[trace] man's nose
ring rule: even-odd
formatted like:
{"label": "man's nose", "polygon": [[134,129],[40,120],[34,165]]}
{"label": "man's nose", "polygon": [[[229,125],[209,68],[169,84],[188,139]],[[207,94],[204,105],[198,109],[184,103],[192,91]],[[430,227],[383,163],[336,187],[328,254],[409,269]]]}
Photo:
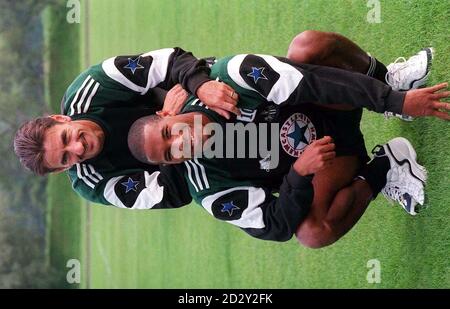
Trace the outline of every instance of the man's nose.
{"label": "man's nose", "polygon": [[[189,143],[183,135],[177,135],[179,136],[174,136],[171,143],[170,148],[172,155],[175,159],[188,158],[190,157],[189,152],[190,154],[190,150]],[[183,146],[187,146],[186,148]]]}
{"label": "man's nose", "polygon": [[84,148],[82,143],[78,141],[77,142],[73,142],[71,143],[67,146],[67,150],[73,154],[78,155],[76,156],[81,156],[84,152]]}
{"label": "man's nose", "polygon": [[173,136],[171,144],[173,148],[180,150],[178,151],[183,151],[183,135],[180,134],[180,135]]}

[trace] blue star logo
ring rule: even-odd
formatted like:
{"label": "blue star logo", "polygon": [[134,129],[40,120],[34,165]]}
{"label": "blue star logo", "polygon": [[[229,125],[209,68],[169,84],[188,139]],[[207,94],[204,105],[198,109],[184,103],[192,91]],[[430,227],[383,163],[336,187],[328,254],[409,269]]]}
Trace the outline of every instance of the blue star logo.
{"label": "blue star logo", "polygon": [[222,207],[221,212],[228,212],[229,216],[232,216],[233,212],[233,210],[239,210],[240,208],[233,204],[233,201],[232,201],[230,202],[229,202],[222,204],[223,208]]}
{"label": "blue star logo", "polygon": [[259,79],[261,79],[268,80],[268,79],[263,73],[265,67],[255,68],[257,67],[252,67],[252,72],[246,75],[249,76],[253,78],[255,84],[257,83]]}
{"label": "blue star logo", "polygon": [[291,133],[287,134],[288,137],[294,140],[294,149],[298,149],[298,145],[301,143],[308,144],[308,140],[306,139],[305,134],[306,131],[308,126],[306,124],[302,127],[300,127],[300,126],[297,121],[296,121],[294,125],[294,129]]}
{"label": "blue star logo", "polygon": [[137,69],[141,69],[145,68],[140,64],[139,65],[140,57],[139,55],[136,59],[128,58],[128,64],[123,68],[130,69],[133,75]]}
{"label": "blue star logo", "polygon": [[133,181],[133,180],[130,176],[127,181],[128,182],[122,182],[121,184],[126,187],[126,195],[129,191],[133,191],[137,192],[137,187],[139,183],[139,181]]}

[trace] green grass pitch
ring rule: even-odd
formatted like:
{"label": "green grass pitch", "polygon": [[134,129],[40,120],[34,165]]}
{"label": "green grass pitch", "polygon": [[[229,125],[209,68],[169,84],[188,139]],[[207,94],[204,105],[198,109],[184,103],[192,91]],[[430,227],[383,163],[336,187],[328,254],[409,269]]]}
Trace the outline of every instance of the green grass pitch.
{"label": "green grass pitch", "polygon": [[[420,119],[408,124],[395,119],[387,121],[380,115],[365,111],[362,127],[369,150],[376,144],[397,136],[403,136],[411,140],[416,147],[419,160],[430,170],[427,191],[427,209],[415,218],[407,216],[398,206],[392,207],[381,196],[372,204],[354,229],[334,245],[320,250],[301,248],[294,239],[286,243],[265,242],[253,239],[229,224],[217,221],[196,205],[170,211],[130,211],[87,204],[74,194],[65,175],[50,177],[48,189],[49,201],[48,255],[50,263],[62,270],[69,258],[80,258],[82,269],[82,283],[72,287],[93,288],[302,288],[331,287],[383,288],[450,287],[450,232],[449,217],[450,203],[449,124],[433,119]],[[118,54],[131,54],[167,47],[180,46],[200,57],[213,55],[218,56],[247,52],[285,55],[290,40],[303,30],[314,29],[339,32],[349,37],[384,63],[392,62],[399,56],[408,56],[427,46],[433,46],[437,51],[429,83],[449,81],[450,52],[449,37],[450,1],[381,1],[381,24],[366,23],[367,1],[347,0],[263,1],[137,0],[133,1],[97,0],[82,2],[82,16],[80,25],[65,23],[66,6],[47,11],[44,15],[48,51],[46,56],[50,73],[47,79],[49,102],[56,111],[65,88],[77,74],[89,65]],[[375,258],[381,262],[381,284],[368,284],[366,261]]]}

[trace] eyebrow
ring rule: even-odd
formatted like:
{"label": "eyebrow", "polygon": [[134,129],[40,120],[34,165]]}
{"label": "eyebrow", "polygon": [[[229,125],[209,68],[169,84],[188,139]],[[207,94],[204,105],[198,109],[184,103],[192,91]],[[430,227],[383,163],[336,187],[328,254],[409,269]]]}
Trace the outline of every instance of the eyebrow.
{"label": "eyebrow", "polygon": [[163,140],[167,139],[165,137],[165,127],[162,127],[160,133],[161,131],[161,136]]}
{"label": "eyebrow", "polygon": [[61,134],[61,139],[64,146],[68,145],[67,144],[67,129],[65,129]]}
{"label": "eyebrow", "polygon": [[[61,136],[62,143],[65,147],[67,144],[67,130],[63,130],[63,133],[62,131]],[[66,157],[65,153],[67,152],[64,151],[62,156],[61,159],[60,163],[64,166],[66,162],[64,161],[66,161],[65,157]]]}

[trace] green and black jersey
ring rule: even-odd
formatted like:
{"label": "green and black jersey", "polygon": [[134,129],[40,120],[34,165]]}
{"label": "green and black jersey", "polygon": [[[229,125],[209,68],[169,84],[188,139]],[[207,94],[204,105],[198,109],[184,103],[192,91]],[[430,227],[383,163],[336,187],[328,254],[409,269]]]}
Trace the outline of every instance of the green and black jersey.
{"label": "green and black jersey", "polygon": [[[221,127],[224,137],[220,145],[214,145],[215,157],[199,157],[184,163],[185,177],[194,200],[216,218],[226,221],[241,228],[249,234],[260,239],[283,241],[289,240],[302,220],[307,216],[313,197],[312,176],[301,177],[290,167],[309,143],[326,135],[331,135],[335,141],[337,155],[355,155],[361,157],[363,161],[368,159],[363,138],[359,126],[363,107],[380,112],[401,110],[404,94],[397,92],[380,82],[364,75],[335,69],[308,65],[294,65],[286,59],[265,55],[246,55],[234,56],[221,59],[212,66],[210,76],[231,85],[239,95],[240,116],[227,120],[218,115],[196,98],[190,98],[183,109],[182,113],[201,112]],[[346,103],[357,107],[351,111],[338,111],[327,109],[323,104]],[[239,158],[239,138],[246,147]],[[230,134],[231,123],[235,132]],[[274,196],[273,192],[279,192],[279,197]]]}
{"label": "green and black jersey", "polygon": [[176,167],[161,167],[144,164],[136,160],[128,149],[127,138],[129,129],[135,120],[154,113],[162,108],[162,103],[154,101],[154,89],[168,90],[178,83],[193,94],[203,82],[209,81],[209,69],[204,60],[199,60],[191,54],[179,48],[168,48],[135,55],[113,57],[91,67],[77,77],[67,90],[62,100],[62,114],[70,116],[73,120],[86,119],[96,122],[103,130],[105,134],[104,147],[98,156],[75,165],[68,172],[74,190],[86,199],[98,203],[131,209],[168,208],[183,206],[191,201],[184,181],[175,181],[181,179]]}

